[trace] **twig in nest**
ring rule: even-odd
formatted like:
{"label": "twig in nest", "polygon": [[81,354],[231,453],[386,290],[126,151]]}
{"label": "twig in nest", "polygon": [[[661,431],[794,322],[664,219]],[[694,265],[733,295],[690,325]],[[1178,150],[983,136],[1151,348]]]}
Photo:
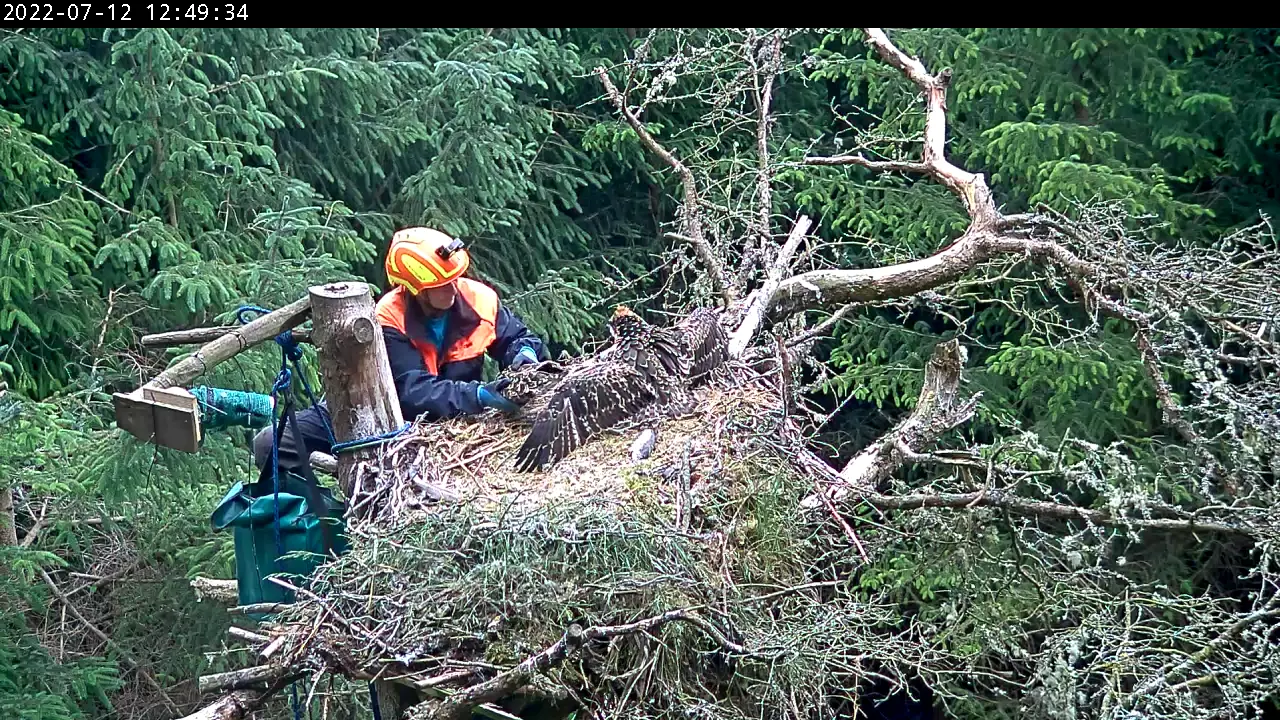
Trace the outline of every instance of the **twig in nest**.
{"label": "twig in nest", "polygon": [[822,500],[831,515],[838,523],[842,528],[846,535],[855,546],[864,563],[870,564],[869,558],[855,531],[839,513],[831,499],[819,484],[815,480],[815,487],[817,490],[817,494]]}
{"label": "twig in nest", "polygon": [[543,672],[558,664],[589,640],[606,640],[614,637],[653,630],[673,621],[687,622],[700,628],[725,649],[738,654],[749,654],[744,647],[731,641],[717,628],[689,608],[676,610],[628,624],[612,626],[596,626],[585,629],[573,624],[556,643],[521,662],[518,666],[491,679],[460,691],[439,703],[426,717],[430,720],[464,720],[474,706],[506,697],[530,682],[535,674]]}

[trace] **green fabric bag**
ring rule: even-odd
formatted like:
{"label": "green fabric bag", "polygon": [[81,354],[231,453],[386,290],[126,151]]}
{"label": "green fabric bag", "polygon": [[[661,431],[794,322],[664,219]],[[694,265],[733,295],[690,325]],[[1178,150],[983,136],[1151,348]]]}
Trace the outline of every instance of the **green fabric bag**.
{"label": "green fabric bag", "polygon": [[[215,530],[233,529],[239,604],[294,602],[293,592],[267,580],[268,576],[275,575],[297,587],[305,587],[315,568],[325,560],[323,536],[318,515],[307,506],[304,479],[293,473],[283,473],[280,478],[279,507],[279,541],[284,553],[277,552],[275,521],[276,496],[270,478],[247,486],[238,482],[226,495],[212,514],[211,521]],[[333,552],[340,555],[347,549],[343,520],[344,507],[327,488],[320,487],[319,493],[327,507],[323,509],[328,522],[335,524]],[[307,553],[293,557],[282,557],[297,552]]]}

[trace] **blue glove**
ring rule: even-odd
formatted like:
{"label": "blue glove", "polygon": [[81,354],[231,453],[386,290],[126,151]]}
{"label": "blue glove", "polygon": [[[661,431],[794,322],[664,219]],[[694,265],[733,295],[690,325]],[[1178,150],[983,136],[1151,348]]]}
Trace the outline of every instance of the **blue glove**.
{"label": "blue glove", "polygon": [[504,412],[511,413],[518,411],[520,407],[500,394],[501,390],[505,389],[510,383],[510,379],[504,378],[487,384],[477,386],[477,400],[483,406],[489,408],[495,408]]}
{"label": "blue glove", "polygon": [[513,360],[510,366],[512,368],[517,368],[526,364],[536,364],[538,361],[537,353],[533,348],[526,345],[519,352]]}

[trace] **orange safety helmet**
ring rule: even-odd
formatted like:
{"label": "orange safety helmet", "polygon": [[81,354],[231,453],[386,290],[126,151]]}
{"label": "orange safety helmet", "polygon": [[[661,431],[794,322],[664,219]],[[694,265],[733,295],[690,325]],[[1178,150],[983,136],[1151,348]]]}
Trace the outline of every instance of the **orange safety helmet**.
{"label": "orange safety helmet", "polygon": [[394,234],[386,256],[385,266],[389,283],[403,286],[412,294],[416,295],[423,290],[448,285],[463,275],[469,266],[469,255],[464,248],[463,242],[437,230],[421,227],[413,227],[398,231]]}

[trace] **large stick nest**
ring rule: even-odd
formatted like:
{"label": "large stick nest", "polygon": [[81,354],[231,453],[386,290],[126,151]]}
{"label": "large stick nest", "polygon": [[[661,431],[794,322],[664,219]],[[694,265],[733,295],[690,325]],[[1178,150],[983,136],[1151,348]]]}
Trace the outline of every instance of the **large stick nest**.
{"label": "large stick nest", "polygon": [[[786,452],[801,442],[783,410],[776,381],[743,370],[696,391],[700,407],[692,416],[662,422],[650,457],[633,463],[630,451],[635,429],[618,429],[599,436],[547,471],[525,475],[511,471],[511,458],[527,432],[527,424],[493,417],[420,425],[364,468],[366,486],[378,488],[386,512],[348,527],[351,549],[318,571],[305,598],[281,617],[296,628],[310,628],[289,655],[360,674],[428,680],[442,688],[473,686],[555,643],[573,622],[584,627],[627,623],[682,608],[695,608],[714,628],[676,625],[589,644],[537,682],[545,693],[602,708],[621,706],[653,715],[730,704],[746,715],[767,697],[786,692],[788,704],[821,702],[823,681],[807,657],[820,657],[824,631],[841,614],[821,605],[808,570],[797,502],[813,486],[791,472]],[[436,501],[425,483],[457,495],[457,501]],[[726,652],[725,638],[751,652]]]}
{"label": "large stick nest", "polygon": [[[674,501],[669,483],[652,479],[671,476],[687,452],[699,457],[708,453],[718,461],[735,452],[736,439],[725,431],[731,425],[752,435],[776,432],[782,418],[781,401],[775,384],[742,370],[721,375],[716,382],[695,390],[698,406],[694,414],[653,424],[642,422],[624,423],[592,439],[552,467],[539,472],[521,473],[513,470],[515,452],[528,434],[530,413],[522,413],[513,420],[493,411],[480,417],[464,417],[430,423],[420,421],[404,436],[386,445],[377,458],[357,468],[350,514],[362,521],[374,520],[385,529],[435,509],[441,499],[487,512],[506,507],[536,507],[568,499],[590,498],[603,506],[625,507],[641,495],[656,493],[665,504]],[[657,429],[656,443],[647,458],[633,462],[630,446],[643,428]]]}

